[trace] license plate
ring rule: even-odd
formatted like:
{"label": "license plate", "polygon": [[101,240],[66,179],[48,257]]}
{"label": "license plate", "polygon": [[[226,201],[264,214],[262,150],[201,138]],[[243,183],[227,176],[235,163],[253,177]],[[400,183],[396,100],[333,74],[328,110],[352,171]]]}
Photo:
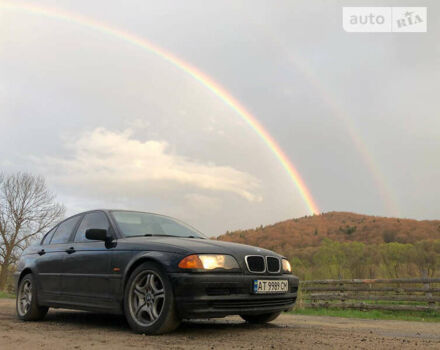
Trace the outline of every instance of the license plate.
{"label": "license plate", "polygon": [[253,285],[253,292],[256,294],[261,294],[280,293],[284,293],[288,292],[288,280],[254,280]]}

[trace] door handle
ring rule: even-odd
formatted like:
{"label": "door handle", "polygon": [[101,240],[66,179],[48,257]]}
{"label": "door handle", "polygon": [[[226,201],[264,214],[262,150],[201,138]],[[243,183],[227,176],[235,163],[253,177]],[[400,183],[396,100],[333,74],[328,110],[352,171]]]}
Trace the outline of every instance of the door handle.
{"label": "door handle", "polygon": [[45,254],[46,253],[44,249],[41,249],[38,253],[40,256]]}
{"label": "door handle", "polygon": [[69,254],[71,254],[75,252],[75,251],[74,247],[71,247],[65,250],[65,252]]}

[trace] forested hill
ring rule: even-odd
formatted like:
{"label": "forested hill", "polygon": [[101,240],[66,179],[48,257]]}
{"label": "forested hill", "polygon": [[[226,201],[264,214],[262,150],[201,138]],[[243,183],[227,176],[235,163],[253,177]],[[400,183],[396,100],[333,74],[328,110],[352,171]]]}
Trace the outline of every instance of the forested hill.
{"label": "forested hill", "polygon": [[363,215],[346,212],[329,212],[322,214],[287,220],[271,225],[252,229],[229,232],[218,237],[219,240],[230,241],[254,245],[285,253],[303,248],[320,246],[321,242],[325,239],[342,242],[356,241],[371,244],[390,243],[388,242],[413,243],[423,240],[440,239],[440,220],[426,220],[422,221],[407,219],[391,218]]}

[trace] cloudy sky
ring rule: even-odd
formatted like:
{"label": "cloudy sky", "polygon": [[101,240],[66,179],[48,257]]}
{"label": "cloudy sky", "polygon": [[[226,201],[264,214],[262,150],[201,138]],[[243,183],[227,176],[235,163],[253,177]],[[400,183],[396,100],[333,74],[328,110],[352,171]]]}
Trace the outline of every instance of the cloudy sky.
{"label": "cloudy sky", "polygon": [[[45,16],[30,7],[81,16],[147,40],[208,75],[252,114],[279,145],[301,176],[321,211],[342,210],[368,214],[426,219],[440,219],[440,85],[439,1],[418,1],[417,6],[428,6],[428,33],[345,33],[342,27],[342,6],[385,6],[379,1],[155,1],[61,1],[15,2],[21,8],[11,8],[0,1],[0,170],[4,172],[27,171],[45,176],[49,185],[71,214],[96,207],[137,209],[168,214],[187,221],[210,235],[240,228],[247,228],[311,214],[299,190],[267,144],[234,110],[202,83],[169,61],[122,38],[62,17]],[[414,1],[387,1],[386,6],[414,6]]]}

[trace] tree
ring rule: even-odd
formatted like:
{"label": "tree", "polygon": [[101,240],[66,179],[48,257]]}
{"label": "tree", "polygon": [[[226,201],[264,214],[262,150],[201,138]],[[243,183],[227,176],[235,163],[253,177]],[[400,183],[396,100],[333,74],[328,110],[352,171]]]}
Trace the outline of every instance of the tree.
{"label": "tree", "polygon": [[385,270],[390,278],[398,278],[402,277],[402,268],[410,262],[410,254],[412,246],[411,244],[405,244],[394,242],[380,245],[380,249]]}
{"label": "tree", "polygon": [[52,225],[56,221],[62,218],[65,211],[64,206],[55,202],[55,196],[47,188],[44,178],[25,173],[18,173],[11,175],[7,175],[0,174],[0,264],[1,268],[0,277],[0,290],[4,289],[6,285],[8,273],[10,266],[15,263],[21,252],[35,239]]}
{"label": "tree", "polygon": [[339,279],[344,278],[344,274],[343,267],[346,263],[346,257],[343,251],[342,243],[335,241],[324,239],[322,244],[313,256],[313,264],[319,267],[317,273],[321,276],[327,278],[337,278]]}
{"label": "tree", "polygon": [[436,272],[440,265],[440,240],[434,241],[429,241],[426,240],[415,243],[412,248],[410,257],[412,262],[416,265],[419,271],[421,277],[426,278],[430,277],[434,277]]}
{"label": "tree", "polygon": [[365,254],[366,248],[365,244],[361,242],[351,242],[347,243],[343,243],[342,249],[346,258],[344,269],[349,272],[347,277],[356,278],[364,278],[367,267],[367,255]]}

